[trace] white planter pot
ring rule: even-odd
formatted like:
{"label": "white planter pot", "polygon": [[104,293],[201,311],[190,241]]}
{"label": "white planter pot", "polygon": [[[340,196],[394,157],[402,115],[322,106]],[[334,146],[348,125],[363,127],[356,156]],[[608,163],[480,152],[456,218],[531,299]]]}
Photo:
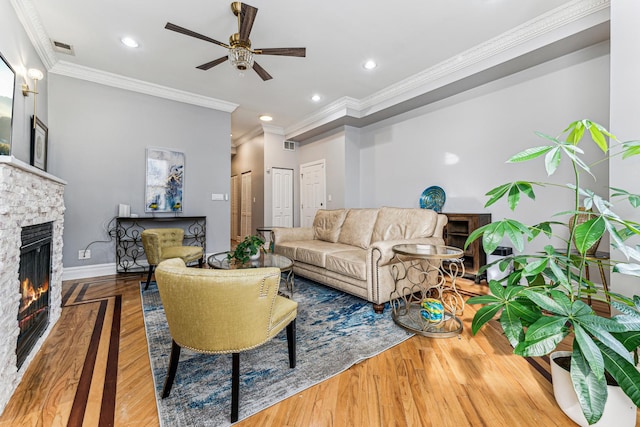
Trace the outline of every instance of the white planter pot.
{"label": "white planter pot", "polygon": [[[577,424],[585,427],[589,426],[583,414],[571,381],[570,373],[553,361],[556,357],[571,356],[571,352],[567,351],[558,351],[550,354],[551,373],[555,399],[562,411]],[[634,427],[636,424],[636,419],[637,409],[631,400],[622,390],[619,386],[607,386],[608,392],[608,398],[604,410],[602,418],[591,426],[605,427],[609,426],[622,427]]]}

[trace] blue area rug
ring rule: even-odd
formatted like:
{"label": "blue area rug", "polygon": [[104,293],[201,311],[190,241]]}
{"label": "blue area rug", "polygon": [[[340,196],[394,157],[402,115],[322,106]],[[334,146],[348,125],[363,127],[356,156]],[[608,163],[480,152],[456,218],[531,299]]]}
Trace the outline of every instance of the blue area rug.
{"label": "blue area rug", "polygon": [[[371,303],[306,279],[296,278],[294,300],[298,302],[297,333],[297,367],[289,369],[286,336],[285,330],[263,346],[240,354],[240,385],[239,418],[241,420],[347,369],[354,364],[371,357],[408,339],[412,335],[399,327],[392,321],[388,304],[383,315],[374,314]],[[156,284],[152,282],[148,290],[142,293],[143,310],[160,418],[162,426],[224,426],[230,424],[231,355],[202,355],[183,348],[171,395],[165,399],[160,398],[169,360],[171,339]]]}

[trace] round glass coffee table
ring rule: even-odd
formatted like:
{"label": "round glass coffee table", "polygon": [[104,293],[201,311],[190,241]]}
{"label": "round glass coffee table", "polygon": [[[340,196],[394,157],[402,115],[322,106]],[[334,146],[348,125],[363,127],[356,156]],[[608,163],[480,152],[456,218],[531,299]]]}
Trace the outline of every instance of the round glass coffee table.
{"label": "round glass coffee table", "polygon": [[391,294],[392,319],[401,327],[415,333],[428,337],[443,338],[457,336],[462,330],[462,322],[457,316],[463,313],[465,302],[455,286],[456,278],[464,275],[464,266],[462,262],[463,250],[454,247],[435,245],[403,244],[393,246],[394,262],[391,271],[395,284],[395,289]]}
{"label": "round glass coffee table", "polygon": [[230,261],[227,257],[228,252],[220,252],[209,256],[207,260],[208,264],[211,268],[228,270],[233,269],[259,268],[268,267],[276,267],[280,269],[282,274],[282,279],[289,294],[288,296],[293,297],[294,289],[294,284],[293,261],[285,256],[271,253],[261,253],[259,258],[255,260],[251,260],[243,264],[238,264]]}

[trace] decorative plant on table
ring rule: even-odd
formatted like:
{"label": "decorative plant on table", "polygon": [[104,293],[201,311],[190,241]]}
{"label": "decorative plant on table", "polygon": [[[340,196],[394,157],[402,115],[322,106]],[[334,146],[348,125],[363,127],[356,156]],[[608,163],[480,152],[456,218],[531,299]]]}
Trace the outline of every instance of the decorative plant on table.
{"label": "decorative plant on table", "polygon": [[247,262],[254,256],[262,252],[266,252],[263,245],[264,245],[265,241],[261,236],[251,235],[246,237],[237,245],[235,249],[227,254],[227,260],[240,264],[243,264]]}
{"label": "decorative plant on table", "polygon": [[[613,377],[636,406],[640,406],[640,374],[637,369],[637,348],[640,344],[640,296],[630,298],[611,292],[605,301],[621,313],[610,318],[599,316],[583,301],[584,297],[595,293],[594,284],[586,278],[586,271],[591,261],[585,251],[602,237],[608,235],[612,247],[626,257],[625,261],[610,261],[614,272],[640,277],[640,245],[634,247],[626,244],[628,237],[640,235],[640,223],[620,217],[614,211],[613,200],[621,200],[637,209],[640,204],[640,196],[617,188],[611,188],[611,202],[580,186],[582,177],[593,174],[581,156],[584,152],[579,146],[586,132],[604,155],[600,162],[619,155],[626,158],[640,154],[640,141],[620,142],[603,127],[588,120],[572,122],[558,138],[536,133],[548,141],[548,145],[530,148],[513,156],[507,163],[518,163],[544,157],[546,170],[549,176],[553,175],[563,160],[567,160],[575,179],[574,184],[517,181],[499,186],[488,192],[489,199],[485,208],[505,197],[511,210],[515,210],[522,195],[535,200],[534,187],[556,186],[568,189],[573,201],[573,210],[557,213],[553,216],[571,215],[572,226],[561,250],[548,245],[543,252],[513,255],[498,261],[503,271],[511,261],[516,268],[500,282],[489,281],[490,295],[469,298],[470,304],[486,304],[473,316],[472,329],[474,334],[499,313],[499,321],[516,354],[523,356],[541,356],[551,353],[569,333],[574,335],[570,369],[572,382],[585,417],[591,425],[601,418],[607,396],[605,371]],[[520,254],[524,251],[525,243],[541,235],[560,237],[566,236],[567,223],[551,220],[530,226],[512,219],[504,219],[479,228],[468,237],[465,247],[481,236],[485,253],[492,253],[506,236]],[[577,218],[581,207],[594,210],[589,220],[579,225]]]}

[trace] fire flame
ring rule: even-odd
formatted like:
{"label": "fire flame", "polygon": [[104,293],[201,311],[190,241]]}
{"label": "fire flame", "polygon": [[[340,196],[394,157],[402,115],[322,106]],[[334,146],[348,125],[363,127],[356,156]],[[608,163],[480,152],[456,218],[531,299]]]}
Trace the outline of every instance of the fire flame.
{"label": "fire flame", "polygon": [[36,301],[44,294],[48,291],[49,284],[46,280],[41,286],[34,288],[33,284],[29,278],[27,278],[21,282],[21,291],[22,297],[19,312],[22,312],[28,308],[32,303]]}

